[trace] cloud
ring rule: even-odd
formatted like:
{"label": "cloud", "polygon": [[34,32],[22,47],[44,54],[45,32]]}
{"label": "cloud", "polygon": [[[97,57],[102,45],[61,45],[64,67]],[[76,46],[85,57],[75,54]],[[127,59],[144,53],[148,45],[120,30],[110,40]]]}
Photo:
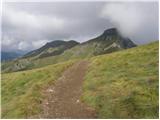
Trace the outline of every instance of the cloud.
{"label": "cloud", "polygon": [[[72,39],[80,41],[85,41],[88,36],[92,36],[101,33],[107,27],[103,25],[108,25],[104,20],[97,17],[99,13],[100,9],[103,4],[101,2],[96,4],[94,3],[81,2],[77,3],[71,2],[67,2],[57,3],[59,2],[51,3],[48,2],[44,3],[8,3],[4,4],[4,7],[2,19],[2,30],[3,32],[2,37],[2,41],[5,42],[7,38],[3,36],[8,36],[9,40],[13,42],[9,45],[2,45],[2,49],[7,51],[19,49],[19,48],[23,49],[22,47],[8,47],[13,45],[14,44],[18,45],[21,41],[25,41],[26,44],[31,43],[29,47],[28,45],[28,50],[32,50],[37,48],[38,46],[39,48],[39,41],[45,40],[45,42],[56,40],[67,40]],[[37,46],[36,44],[37,41]]]}
{"label": "cloud", "polygon": [[29,43],[25,41],[21,41],[18,45],[18,49],[21,50],[27,50],[30,46],[30,44]]}
{"label": "cloud", "polygon": [[55,40],[68,40],[72,39],[81,42],[88,40],[101,34],[105,30],[112,27],[117,27],[121,32],[123,34],[130,37],[134,42],[142,44],[158,39],[158,2],[150,2],[149,4],[146,2],[82,2],[44,2],[43,3],[37,2],[21,2],[7,3],[3,4],[2,23],[2,51],[12,51],[20,49],[30,51],[39,48],[47,42]]}
{"label": "cloud", "polygon": [[10,45],[14,43],[13,39],[8,37],[9,36],[3,36],[3,39],[5,39],[5,41],[2,41],[2,45],[6,46]]}
{"label": "cloud", "polygon": [[104,8],[102,12],[102,16],[106,17],[105,18],[110,20],[120,31],[121,32],[125,35],[127,35],[134,34],[141,26],[142,23],[143,25],[143,21],[147,18],[145,18],[146,16],[142,16],[142,10],[144,9],[140,8],[139,4],[137,5],[132,5],[135,3],[110,3],[112,4],[107,4]]}
{"label": "cloud", "polygon": [[20,11],[13,9],[10,7],[6,6],[4,12],[3,16],[5,20],[13,26],[24,28],[29,29],[27,28],[38,30],[36,29],[41,29],[39,30],[46,28],[44,29],[48,29],[51,28],[55,30],[62,29],[64,26],[64,20],[55,16],[51,16],[39,15],[32,14],[25,11]]}
{"label": "cloud", "polygon": [[[154,31],[153,35],[152,33],[152,39],[154,38],[158,38],[154,33],[157,32],[158,25],[158,12],[157,7],[158,9],[158,4],[155,2],[152,3],[148,2],[119,2],[115,3],[112,3],[106,4],[102,10],[101,15],[103,17],[111,22],[120,32],[122,34],[127,37],[131,37],[135,36],[139,37],[139,33],[141,33],[141,35],[142,41],[145,37],[147,42],[149,40],[144,36],[149,36],[145,34],[147,33],[150,34],[150,32]],[[136,40],[136,42],[141,42],[140,40]]]}
{"label": "cloud", "polygon": [[16,49],[18,48],[17,44],[18,46],[18,41],[14,40],[13,37],[6,35],[2,35],[1,48],[2,50],[11,51]]}
{"label": "cloud", "polygon": [[[17,10],[7,5],[3,8],[6,8],[3,10],[2,23],[3,21],[2,28],[2,49],[9,50],[9,51],[13,49],[13,50],[17,49],[22,50],[31,50],[35,49],[43,42],[39,40],[40,39],[42,39],[42,37],[46,36],[50,33],[51,34],[50,30],[51,31],[55,31],[58,32],[64,28],[65,26],[65,22],[63,19],[53,15],[54,16],[42,15],[41,14],[37,15],[33,14],[26,11]],[[33,40],[33,44],[29,45],[28,44],[28,43],[32,43]],[[17,48],[16,46],[12,44],[17,44]],[[35,44],[37,41],[37,45]],[[10,47],[13,46],[15,47]]]}
{"label": "cloud", "polygon": [[32,44],[34,47],[34,48],[38,48],[44,45],[48,42],[50,41],[48,40],[40,40],[36,41],[33,41]]}
{"label": "cloud", "polygon": [[44,45],[48,42],[50,41],[48,40],[38,40],[36,41],[20,41],[18,44],[18,49],[24,51],[28,51],[28,49],[32,49],[32,47],[36,49],[37,49]]}

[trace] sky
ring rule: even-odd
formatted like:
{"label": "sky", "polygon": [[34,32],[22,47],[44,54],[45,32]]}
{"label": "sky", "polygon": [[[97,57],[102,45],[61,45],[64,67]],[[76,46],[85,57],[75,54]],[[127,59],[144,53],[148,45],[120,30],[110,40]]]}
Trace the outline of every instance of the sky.
{"label": "sky", "polygon": [[118,30],[123,36],[128,37],[137,44],[145,44],[159,39],[158,34],[159,34],[158,27],[159,29],[158,10],[158,2],[113,2],[106,1],[94,2],[84,2],[77,2],[9,2],[3,3],[2,10],[2,41],[1,43],[2,51],[15,51],[19,50],[26,51],[30,51],[38,48],[42,46],[48,42],[55,40],[75,40],[81,42],[83,42],[102,34],[104,30],[114,27],[118,29]]}

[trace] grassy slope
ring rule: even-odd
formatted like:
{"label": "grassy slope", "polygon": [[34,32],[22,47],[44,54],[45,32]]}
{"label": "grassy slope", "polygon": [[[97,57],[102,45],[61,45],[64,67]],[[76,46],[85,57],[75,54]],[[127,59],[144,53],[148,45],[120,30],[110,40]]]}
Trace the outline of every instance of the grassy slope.
{"label": "grassy slope", "polygon": [[94,55],[92,54],[94,53],[92,53],[94,49],[94,46],[90,45],[82,46],[78,45],[80,46],[77,46],[65,51],[63,54],[55,56],[47,57],[42,59],[38,59],[34,61],[33,60],[34,68],[46,66],[45,65],[53,64],[66,61],[72,59],[79,59],[88,58]]}
{"label": "grassy slope", "polygon": [[[73,59],[80,59],[87,58],[93,56],[94,46],[95,45],[91,44],[87,45],[89,44],[82,46],[79,45],[72,48],[59,55],[55,56],[48,57],[44,58],[38,59],[33,60],[33,58],[25,59],[26,58],[17,61],[13,61],[7,62],[2,64],[2,71],[4,72],[8,72],[17,71],[18,69],[20,70],[24,70],[36,68],[44,67],[44,66],[58,63]],[[18,67],[17,65],[18,62]]]}
{"label": "grassy slope", "polygon": [[[158,114],[158,42],[152,44],[144,46],[110,54],[94,57],[90,60],[91,62],[84,86],[84,91],[83,100],[97,109],[99,118],[157,118]],[[37,69],[21,72],[2,74],[2,118],[25,118],[32,115],[39,113],[41,109],[39,105],[43,97],[40,90],[51,82],[54,82],[66,68],[72,64],[72,62],[64,62],[66,63],[52,65],[43,68]],[[65,55],[62,60],[68,58],[68,56],[77,56],[78,53],[74,55],[71,50],[70,52],[64,53]],[[53,61],[53,59],[47,60],[46,58],[44,61],[40,61],[38,65],[40,65],[46,62],[51,64]],[[58,57],[57,60],[60,60]]]}
{"label": "grassy slope", "polygon": [[[31,57],[29,58],[25,58],[13,61],[10,61],[2,64],[2,71],[5,72],[9,72],[21,70],[26,70],[36,68],[43,67],[47,65],[54,64],[66,61],[72,59],[80,59],[89,58],[99,54],[102,54],[111,52],[121,50],[120,48],[113,48],[110,46],[112,46],[110,42],[108,43],[106,43],[106,41],[97,42],[97,39],[96,41],[87,43],[86,44],[78,45],[74,47],[63,52],[62,54],[54,56],[46,57],[44,58],[40,58],[34,59],[38,56]],[[100,38],[99,41],[102,39],[104,38]],[[106,47],[107,46],[108,46],[110,47]]]}
{"label": "grassy slope", "polygon": [[85,102],[96,108],[99,118],[158,118],[158,109],[159,105],[158,100],[158,90],[159,86],[158,79],[158,42],[155,42],[148,45],[141,46],[136,48],[126,50],[110,54],[94,57],[90,60],[91,62],[89,69],[85,78],[84,87],[83,89],[84,91],[82,98]]}
{"label": "grassy slope", "polygon": [[41,108],[40,104],[43,98],[42,91],[42,89],[51,83],[55,83],[54,82],[63,72],[66,69],[74,63],[76,61],[70,61],[66,62],[59,64],[52,65],[38,69],[31,70],[20,72],[10,73],[6,74],[2,74],[2,100],[2,118],[26,118],[33,115],[37,114],[41,112]]}

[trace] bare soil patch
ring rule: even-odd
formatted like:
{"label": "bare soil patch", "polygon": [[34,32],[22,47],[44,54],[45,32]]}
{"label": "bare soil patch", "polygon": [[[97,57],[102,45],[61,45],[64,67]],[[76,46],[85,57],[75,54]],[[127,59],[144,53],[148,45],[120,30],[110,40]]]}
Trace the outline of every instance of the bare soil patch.
{"label": "bare soil patch", "polygon": [[86,61],[82,61],[75,64],[64,72],[62,76],[56,81],[54,85],[52,85],[44,91],[46,98],[43,103],[43,108],[44,110],[42,116],[41,114],[41,118],[96,118],[96,113],[94,109],[81,102],[80,98],[82,94],[82,85],[85,73],[87,69],[88,62]]}

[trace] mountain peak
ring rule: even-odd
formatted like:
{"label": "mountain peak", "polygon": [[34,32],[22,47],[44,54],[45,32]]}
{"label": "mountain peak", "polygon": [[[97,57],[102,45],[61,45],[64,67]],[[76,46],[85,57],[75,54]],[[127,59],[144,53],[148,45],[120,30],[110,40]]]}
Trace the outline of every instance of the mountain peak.
{"label": "mountain peak", "polygon": [[117,35],[118,34],[118,30],[115,28],[112,28],[105,30],[103,34],[108,35]]}

